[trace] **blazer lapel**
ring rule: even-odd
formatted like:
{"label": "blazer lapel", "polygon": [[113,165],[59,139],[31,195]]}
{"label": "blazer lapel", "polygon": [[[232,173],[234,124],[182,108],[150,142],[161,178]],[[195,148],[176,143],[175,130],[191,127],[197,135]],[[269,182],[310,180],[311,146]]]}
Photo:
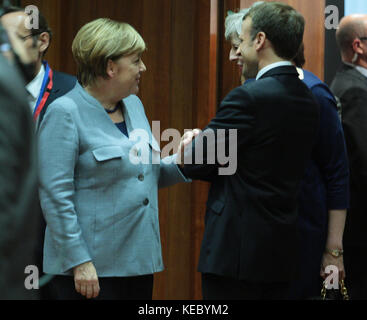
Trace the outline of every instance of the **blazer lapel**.
{"label": "blazer lapel", "polygon": [[153,135],[148,121],[148,124],[145,117],[146,116],[142,117],[139,113],[141,112],[137,110],[141,109],[133,100],[129,99],[123,100],[124,106],[124,116],[126,124],[129,134],[136,129],[144,130],[149,138],[146,142],[150,144],[153,149],[160,152],[160,147]]}
{"label": "blazer lapel", "polygon": [[130,109],[129,102],[125,102],[123,99],[122,103],[123,107],[123,114],[125,122],[129,136],[134,129],[133,124],[131,118],[131,113]]}

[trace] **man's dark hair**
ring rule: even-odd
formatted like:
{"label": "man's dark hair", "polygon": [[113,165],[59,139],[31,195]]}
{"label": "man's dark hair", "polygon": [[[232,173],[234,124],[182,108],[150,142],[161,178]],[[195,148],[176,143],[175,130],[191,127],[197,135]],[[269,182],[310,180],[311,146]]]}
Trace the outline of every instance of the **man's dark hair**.
{"label": "man's dark hair", "polygon": [[[32,28],[30,31],[33,36],[38,36],[42,33],[44,32],[48,33],[50,38],[50,42],[49,46],[50,46],[52,38],[52,31],[49,27],[48,23],[46,19],[42,14],[43,13],[39,12],[39,27],[38,29]],[[5,15],[10,13],[19,12],[25,12],[25,8],[14,6],[3,7],[1,13],[0,18]],[[44,53],[44,55],[47,53],[48,49],[48,47]]]}
{"label": "man's dark hair", "polygon": [[297,54],[294,58],[293,61],[296,66],[296,67],[303,68],[306,62],[304,54],[304,43],[302,43],[299,49]]}
{"label": "man's dark hair", "polygon": [[251,8],[247,15],[245,15],[244,20],[249,16],[252,20],[252,29],[250,33],[253,41],[259,32],[264,32],[272,44],[273,47],[276,54],[280,57],[287,60],[292,60],[296,55],[303,40],[305,21],[304,17],[291,6],[277,2],[265,2]]}

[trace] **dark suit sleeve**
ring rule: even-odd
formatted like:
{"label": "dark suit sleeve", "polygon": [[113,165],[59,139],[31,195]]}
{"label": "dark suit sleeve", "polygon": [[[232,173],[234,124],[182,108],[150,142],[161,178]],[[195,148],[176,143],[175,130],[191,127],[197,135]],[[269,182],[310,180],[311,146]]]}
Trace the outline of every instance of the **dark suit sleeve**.
{"label": "dark suit sleeve", "polygon": [[[0,224],[2,228],[7,229],[6,227],[10,222],[12,218],[11,210],[12,212],[14,210],[14,206],[10,199],[16,199],[17,189],[17,185],[15,182],[19,180],[19,173],[22,161],[22,155],[19,151],[25,143],[22,141],[22,137],[20,133],[22,130],[19,117],[22,116],[16,111],[18,106],[13,106],[8,96],[7,97],[1,96],[0,125]],[[2,231],[0,237],[4,238],[4,234]]]}
{"label": "dark suit sleeve", "polygon": [[[0,228],[0,262],[4,254],[9,257],[23,239],[24,243],[24,248],[33,241],[34,234],[29,236],[24,230],[25,226],[32,232],[34,229],[34,218],[32,210],[37,190],[37,173],[34,134],[33,136],[34,129],[26,98],[18,84],[12,76],[14,91],[10,86],[2,87],[0,83]],[[28,255],[27,247],[24,251],[24,255]]]}
{"label": "dark suit sleeve", "polygon": [[367,114],[366,101],[367,103],[367,91],[362,88],[355,87],[346,91],[344,95],[340,99],[343,106],[342,113],[342,119],[345,137],[347,144],[350,166],[354,172],[350,173],[359,180],[357,184],[362,191],[367,189],[367,128],[366,124]]}
{"label": "dark suit sleeve", "polygon": [[318,164],[327,187],[327,204],[329,210],[339,210],[348,208],[349,204],[349,175],[348,162],[344,135],[341,123],[338,115],[336,102],[332,95],[323,86],[319,85],[311,89],[320,105],[320,125],[317,143],[314,149],[313,157]]}
{"label": "dark suit sleeve", "polygon": [[236,172],[237,166],[237,155],[248,142],[251,138],[255,120],[255,112],[251,97],[243,87],[239,87],[232,91],[223,101],[215,117],[203,131],[201,135],[197,137],[185,154],[183,171],[186,176],[192,179],[211,181],[219,175],[232,175]]}

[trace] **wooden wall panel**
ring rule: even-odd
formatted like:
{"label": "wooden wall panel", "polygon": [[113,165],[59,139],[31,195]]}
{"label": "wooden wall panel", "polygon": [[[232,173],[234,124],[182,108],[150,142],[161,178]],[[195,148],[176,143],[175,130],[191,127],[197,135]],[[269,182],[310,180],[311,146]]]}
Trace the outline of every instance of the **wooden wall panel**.
{"label": "wooden wall panel", "polygon": [[[194,87],[192,120],[193,128],[198,128],[203,129],[215,115],[217,107],[218,57],[219,59],[218,50],[219,43],[218,28],[218,0],[197,0],[196,5],[196,23],[194,32],[196,37],[194,52],[194,66],[195,74],[193,86]],[[192,219],[191,228],[192,232],[191,243],[192,256],[191,277],[191,281],[193,285],[191,293],[191,299],[202,300],[201,287],[201,274],[197,272],[197,268],[204,228],[204,220],[209,183],[196,181],[192,183],[191,204],[191,211]]]}

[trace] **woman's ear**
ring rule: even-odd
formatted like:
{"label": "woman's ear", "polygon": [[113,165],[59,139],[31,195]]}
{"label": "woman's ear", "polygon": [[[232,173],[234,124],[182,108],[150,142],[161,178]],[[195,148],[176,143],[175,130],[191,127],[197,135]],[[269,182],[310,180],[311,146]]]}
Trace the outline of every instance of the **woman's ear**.
{"label": "woman's ear", "polygon": [[107,68],[106,73],[109,78],[114,78],[114,77],[116,73],[116,64],[110,59],[109,59],[107,64]]}

